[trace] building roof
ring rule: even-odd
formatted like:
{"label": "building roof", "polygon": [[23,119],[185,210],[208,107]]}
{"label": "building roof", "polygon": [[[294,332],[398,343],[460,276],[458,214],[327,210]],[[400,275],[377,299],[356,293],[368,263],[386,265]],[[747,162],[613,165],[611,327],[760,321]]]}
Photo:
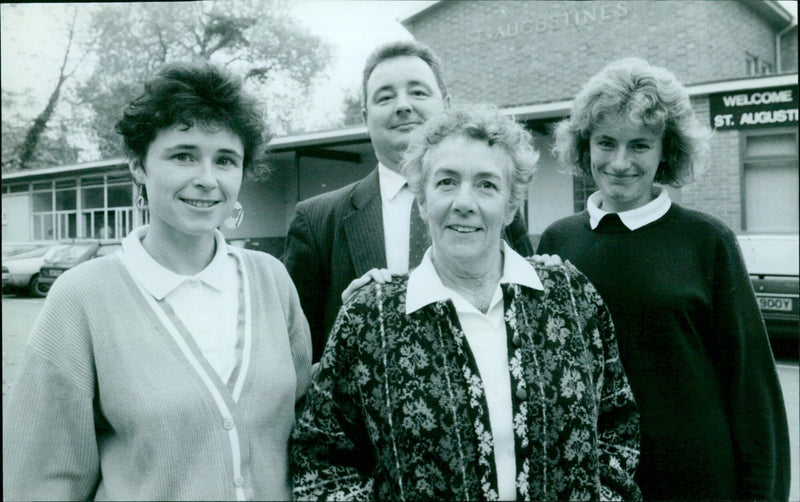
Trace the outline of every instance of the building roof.
{"label": "building roof", "polygon": [[[780,30],[788,26],[794,19],[791,13],[786,10],[778,1],[770,0],[738,0],[744,3],[759,15]],[[408,24],[425,15],[442,4],[448,1],[460,1],[458,0],[440,0],[429,2],[419,2],[415,9],[398,20],[407,28]]]}
{"label": "building roof", "polygon": [[[302,148],[320,146],[331,147],[369,142],[369,136],[366,126],[357,126],[334,130],[315,132],[273,138],[268,145],[269,151],[275,153],[296,151]],[[686,86],[690,96],[701,96],[715,93],[798,84],[798,73],[771,76],[719,81]],[[79,164],[11,172],[2,174],[3,182],[68,173],[76,173],[82,171],[126,166],[126,158],[111,159]],[[573,100],[558,101],[528,104],[504,108],[503,112],[514,116],[520,120],[539,120],[563,117],[568,114],[572,106]]]}
{"label": "building roof", "polygon": [[791,25],[795,21],[794,16],[786,10],[780,2],[769,0],[740,0],[763,18],[775,26],[779,31]]}
{"label": "building roof", "polygon": [[83,171],[96,170],[127,166],[127,159],[122,157],[70,165],[57,166],[42,168],[32,168],[2,173],[2,181],[5,182],[34,177],[41,177],[55,175],[65,173],[73,173]]}

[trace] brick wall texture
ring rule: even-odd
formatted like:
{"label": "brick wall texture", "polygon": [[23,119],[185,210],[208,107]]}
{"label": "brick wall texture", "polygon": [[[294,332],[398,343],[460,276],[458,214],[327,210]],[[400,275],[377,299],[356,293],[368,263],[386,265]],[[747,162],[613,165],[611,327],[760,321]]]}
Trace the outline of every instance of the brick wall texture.
{"label": "brick wall texture", "polygon": [[636,56],[670,69],[687,85],[714,81],[747,77],[746,52],[768,61],[774,61],[775,31],[749,9],[745,3],[737,1],[603,1],[581,2],[543,1],[511,1],[441,2],[408,23],[407,27],[416,39],[430,45],[443,61],[447,80],[454,98],[461,100],[493,102],[501,106],[520,105],[571,99],[585,81],[609,62],[623,57]]}

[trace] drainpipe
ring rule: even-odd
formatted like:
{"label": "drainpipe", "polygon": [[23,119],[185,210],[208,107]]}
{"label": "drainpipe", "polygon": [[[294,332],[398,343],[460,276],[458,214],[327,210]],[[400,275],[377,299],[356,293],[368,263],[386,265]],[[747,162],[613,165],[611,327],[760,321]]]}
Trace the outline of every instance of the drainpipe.
{"label": "drainpipe", "polygon": [[775,44],[776,50],[776,74],[780,74],[782,71],[781,46],[781,37],[789,30],[795,26],[796,21],[793,17],[787,26],[776,35],[776,40]]}

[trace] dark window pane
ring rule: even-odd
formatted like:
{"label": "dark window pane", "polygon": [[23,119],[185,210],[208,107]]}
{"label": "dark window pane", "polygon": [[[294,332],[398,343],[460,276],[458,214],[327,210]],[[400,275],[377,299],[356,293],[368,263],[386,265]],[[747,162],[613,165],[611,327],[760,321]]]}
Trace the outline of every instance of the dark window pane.
{"label": "dark window pane", "polygon": [[62,191],[56,191],[56,210],[67,210],[76,209],[76,190],[64,190]]}
{"label": "dark window pane", "polygon": [[64,180],[59,180],[55,181],[55,186],[57,189],[60,188],[69,188],[76,187],[77,183],[77,179],[68,179]]}
{"label": "dark window pane", "polygon": [[82,208],[88,209],[89,208],[104,208],[104,203],[103,188],[101,185],[100,187],[82,188]]}
{"label": "dark window pane", "polygon": [[75,213],[71,213],[66,216],[66,220],[67,226],[65,233],[64,230],[62,227],[62,232],[64,232],[68,238],[77,238],[77,216]]}
{"label": "dark window pane", "polygon": [[108,207],[132,207],[133,203],[132,187],[131,183],[126,185],[108,186]]}
{"label": "dark window pane", "polygon": [[53,211],[52,192],[39,192],[33,194],[32,200],[33,204],[33,212],[38,212]]}

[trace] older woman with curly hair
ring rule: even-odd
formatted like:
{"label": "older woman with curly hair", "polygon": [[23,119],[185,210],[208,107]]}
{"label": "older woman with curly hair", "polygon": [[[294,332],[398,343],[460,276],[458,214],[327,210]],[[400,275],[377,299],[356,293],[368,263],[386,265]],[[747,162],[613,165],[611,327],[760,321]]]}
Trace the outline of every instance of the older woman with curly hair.
{"label": "older woman with curly hair", "polygon": [[736,499],[785,500],[788,496],[789,475],[788,432],[782,396],[767,336],[735,235],[717,218],[673,204],[663,185],[679,186],[692,180],[708,163],[709,131],[696,120],[687,91],[669,71],[636,58],[614,62],[591,78],[575,99],[571,116],[557,127],[555,149],[562,163],[576,173],[593,177],[600,190],[589,197],[585,211],[552,224],[541,237],[538,252],[561,255],[586,274],[608,305],[615,324],[622,361],[641,412],[641,458],[636,478],[646,499]]}
{"label": "older woman with curly hair", "polygon": [[501,232],[523,202],[538,156],[524,127],[492,108],[456,107],[426,122],[410,145],[403,168],[433,241],[416,270],[387,283],[374,282],[356,292],[342,307],[323,354],[320,373],[309,392],[307,406],[298,421],[290,446],[296,499],[423,500],[633,500],[641,495],[632,478],[638,459],[638,414],[618,356],[611,319],[598,294],[584,276],[571,266],[534,266],[501,240]]}

